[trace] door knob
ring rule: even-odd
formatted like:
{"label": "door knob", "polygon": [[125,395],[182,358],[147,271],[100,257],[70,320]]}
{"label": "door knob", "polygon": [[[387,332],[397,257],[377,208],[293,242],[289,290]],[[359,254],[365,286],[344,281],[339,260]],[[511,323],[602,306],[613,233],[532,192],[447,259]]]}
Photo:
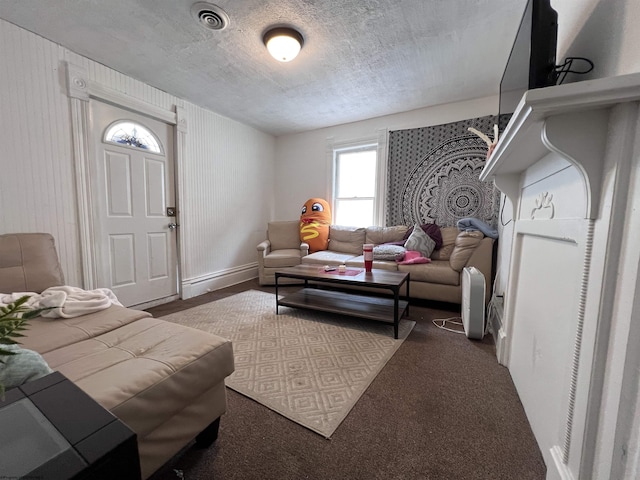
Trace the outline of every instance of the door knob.
{"label": "door knob", "polygon": [[179,225],[178,225],[175,223],[169,223],[168,226],[169,229],[172,230],[176,229]]}

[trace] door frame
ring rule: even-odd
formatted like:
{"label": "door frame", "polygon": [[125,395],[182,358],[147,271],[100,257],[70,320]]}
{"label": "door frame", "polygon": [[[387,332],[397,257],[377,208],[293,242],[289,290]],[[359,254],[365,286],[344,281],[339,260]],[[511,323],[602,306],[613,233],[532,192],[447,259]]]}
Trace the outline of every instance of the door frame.
{"label": "door frame", "polygon": [[[98,256],[95,247],[96,236],[92,219],[93,203],[89,148],[90,144],[90,113],[89,100],[94,99],[136,112],[166,123],[173,127],[174,145],[174,170],[176,221],[184,229],[180,216],[180,194],[183,181],[183,162],[186,155],[185,151],[187,128],[187,120],[184,108],[178,105],[173,105],[173,110],[160,107],[122,93],[89,78],[88,70],[84,67],[64,61],[66,86],[66,92],[70,102],[73,150],[78,216],[78,226],[81,260],[81,276],[83,283],[82,288],[89,290],[97,288],[97,278]],[[182,298],[182,265],[184,254],[181,238],[181,228],[176,231],[178,297]]]}

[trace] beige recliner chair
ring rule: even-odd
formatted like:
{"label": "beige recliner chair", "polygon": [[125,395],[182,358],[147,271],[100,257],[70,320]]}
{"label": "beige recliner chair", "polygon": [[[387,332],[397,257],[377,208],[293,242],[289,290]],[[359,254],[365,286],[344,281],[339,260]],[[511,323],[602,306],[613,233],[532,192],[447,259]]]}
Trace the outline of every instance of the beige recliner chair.
{"label": "beige recliner chair", "polygon": [[[276,221],[268,223],[267,234],[267,239],[261,242],[257,247],[258,259],[259,281],[260,285],[275,285],[275,270],[300,265],[302,257],[308,255],[309,244],[300,241],[299,226],[299,221],[295,221]],[[282,279],[281,283],[297,283],[296,279]]]}

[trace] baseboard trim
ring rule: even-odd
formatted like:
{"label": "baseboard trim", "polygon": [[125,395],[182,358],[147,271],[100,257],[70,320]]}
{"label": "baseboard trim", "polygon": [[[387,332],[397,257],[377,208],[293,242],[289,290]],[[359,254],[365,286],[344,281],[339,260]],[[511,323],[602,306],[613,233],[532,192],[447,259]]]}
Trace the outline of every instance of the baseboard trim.
{"label": "baseboard trim", "polygon": [[220,271],[205,275],[183,280],[181,285],[182,287],[182,299],[186,299],[198,296],[209,292],[241,283],[258,277],[258,270],[257,263]]}
{"label": "baseboard trim", "polygon": [[180,299],[179,295],[176,294],[171,296],[162,298],[148,302],[144,303],[127,307],[136,310],[143,310],[171,302]]}
{"label": "baseboard trim", "polygon": [[553,467],[556,467],[554,472],[549,471],[547,475],[547,479],[551,479],[556,478],[562,480],[575,480],[575,478],[571,472],[569,468],[563,461],[563,452],[559,445],[554,445],[550,450],[551,456],[553,460]]}
{"label": "baseboard trim", "polygon": [[500,328],[497,334],[494,339],[496,347],[496,356],[499,363],[504,366],[508,366],[507,349],[506,351],[507,336],[504,328]]}
{"label": "baseboard trim", "polygon": [[487,322],[492,334],[496,348],[496,356],[498,359],[499,363],[506,366],[507,359],[505,350],[506,334],[504,330],[504,324],[503,320],[504,314],[504,307],[503,303],[504,297],[493,295],[487,306]]}

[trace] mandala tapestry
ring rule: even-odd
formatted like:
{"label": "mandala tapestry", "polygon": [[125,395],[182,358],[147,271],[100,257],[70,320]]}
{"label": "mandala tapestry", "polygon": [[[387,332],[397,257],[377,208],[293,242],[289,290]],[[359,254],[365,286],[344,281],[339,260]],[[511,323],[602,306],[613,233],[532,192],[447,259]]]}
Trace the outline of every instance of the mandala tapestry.
{"label": "mandala tapestry", "polygon": [[[480,182],[479,175],[485,165],[487,148],[486,143],[466,129],[473,127],[493,138],[493,126],[496,122],[497,116],[487,116],[479,118],[435,126],[390,132],[389,139],[387,225],[423,223],[435,223],[441,226],[455,226],[459,219],[469,217],[477,218],[496,228],[500,195],[492,182]],[[501,118],[500,126],[501,132],[509,118]]]}

